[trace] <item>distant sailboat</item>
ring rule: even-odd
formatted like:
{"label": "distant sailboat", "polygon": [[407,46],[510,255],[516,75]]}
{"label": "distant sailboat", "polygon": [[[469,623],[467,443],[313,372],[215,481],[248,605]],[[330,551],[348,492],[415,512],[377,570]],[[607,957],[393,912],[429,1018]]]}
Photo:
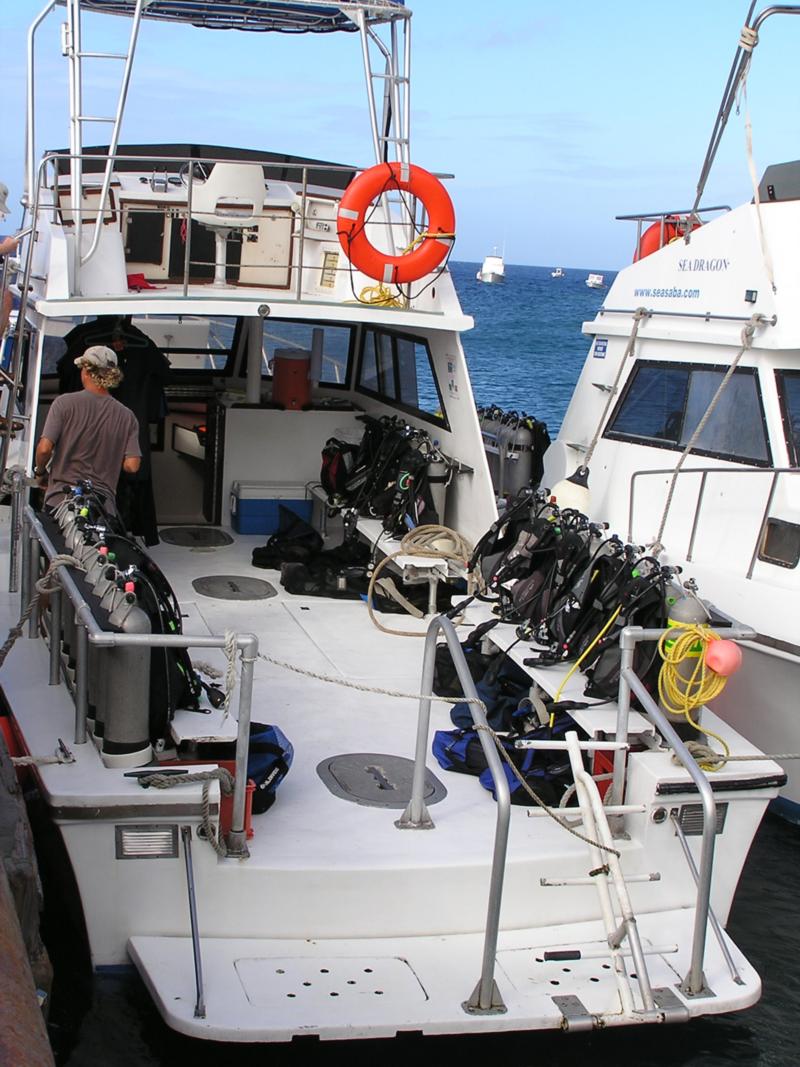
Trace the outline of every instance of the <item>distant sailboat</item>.
{"label": "distant sailboat", "polygon": [[586,285],[591,288],[599,289],[604,287],[604,276],[601,274],[590,273],[586,280]]}
{"label": "distant sailboat", "polygon": [[487,283],[495,283],[504,281],[505,275],[505,271],[503,257],[497,253],[496,248],[491,255],[486,256],[481,267],[476,276],[479,281]]}
{"label": "distant sailboat", "polygon": [[558,267],[551,271],[551,278],[561,278],[565,277],[565,272],[562,267]]}

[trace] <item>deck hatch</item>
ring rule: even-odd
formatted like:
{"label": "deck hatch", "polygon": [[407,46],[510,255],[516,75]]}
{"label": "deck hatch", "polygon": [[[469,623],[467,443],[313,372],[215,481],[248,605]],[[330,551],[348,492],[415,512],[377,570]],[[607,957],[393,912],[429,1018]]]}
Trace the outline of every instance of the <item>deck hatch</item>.
{"label": "deck hatch", "polygon": [[200,594],[215,599],[242,601],[268,599],[277,595],[277,591],[269,582],[259,579],[237,575],[213,575],[193,579],[192,584],[195,591]]}
{"label": "deck hatch", "polygon": [[202,526],[178,526],[163,529],[159,531],[159,536],[164,543],[181,547],[209,549],[233,544],[233,538],[226,532],[217,528]]}
{"label": "deck hatch", "polygon": [[[349,753],[328,757],[317,766],[317,773],[334,796],[363,805],[384,808],[404,809],[410,801],[414,764],[412,760],[394,755],[367,753]],[[424,801],[429,805],[442,800],[447,794],[446,788],[430,771],[426,770]]]}

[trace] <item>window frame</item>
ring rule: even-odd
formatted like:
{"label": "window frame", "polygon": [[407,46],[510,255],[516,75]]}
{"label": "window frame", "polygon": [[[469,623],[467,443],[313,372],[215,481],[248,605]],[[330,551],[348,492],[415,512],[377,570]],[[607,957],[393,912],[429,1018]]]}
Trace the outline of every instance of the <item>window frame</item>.
{"label": "window frame", "polygon": [[[656,359],[636,359],[619,398],[605,424],[602,437],[611,440],[637,444],[682,453],[686,446],[679,443],[647,436],[625,433],[610,428],[626,403],[634,382],[640,370],[647,367],[673,368],[688,371],[689,383],[683,403],[681,425],[682,433],[691,386],[691,374],[696,371],[717,371],[722,377],[730,368],[730,364],[702,363]],[[734,375],[748,375],[754,379],[756,396],[767,456],[763,459],[748,458],[694,446],[690,454],[756,467],[769,468],[773,466],[772,452],[758,368],[754,367],[736,367]]]}
{"label": "window frame", "polygon": [[[353,388],[354,392],[376,399],[388,406],[420,419],[442,430],[450,432],[450,424],[440,385],[435,370],[428,338],[401,330],[392,329],[364,322],[359,336],[357,365]],[[423,347],[428,360],[429,369],[438,400],[441,417],[400,400],[401,390],[401,380],[397,347],[397,340],[403,340]],[[393,386],[398,399],[391,398],[387,394],[362,386],[362,378],[367,337],[370,332],[375,336],[376,342],[382,337],[388,338],[391,344]],[[376,359],[376,377],[380,383],[381,371],[378,358],[378,343],[375,347]]]}
{"label": "window frame", "polygon": [[796,468],[800,466],[800,450],[795,446],[794,437],[791,431],[791,423],[789,409],[787,403],[785,384],[785,379],[788,377],[800,379],[800,370],[795,370],[788,368],[780,368],[774,370],[776,389],[778,395],[782,426],[787,452],[790,467]]}
{"label": "window frame", "polygon": [[[319,388],[346,391],[350,390],[358,336],[360,331],[357,324],[351,322],[329,321],[313,321],[306,319],[287,318],[273,319],[266,318],[263,323],[272,323],[278,329],[280,324],[288,323],[306,326],[310,329],[330,327],[349,331],[349,338],[346,361],[344,379],[341,383],[325,381],[321,379],[319,383]],[[273,375],[262,371],[261,381],[269,382],[273,381]],[[247,356],[245,351],[242,356],[242,372],[246,373]]]}

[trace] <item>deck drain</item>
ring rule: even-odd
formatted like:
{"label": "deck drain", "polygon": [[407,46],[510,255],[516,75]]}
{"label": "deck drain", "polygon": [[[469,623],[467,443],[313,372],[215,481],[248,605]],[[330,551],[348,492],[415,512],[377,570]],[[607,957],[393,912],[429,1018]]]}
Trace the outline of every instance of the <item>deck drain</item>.
{"label": "deck drain", "polygon": [[214,575],[194,579],[192,583],[194,590],[202,595],[217,599],[241,601],[267,599],[277,595],[277,591],[269,582],[259,579],[235,575]]}
{"label": "deck drain", "polygon": [[204,548],[212,548],[225,546],[233,543],[233,538],[225,531],[211,527],[199,526],[178,526],[163,529],[159,531],[159,536],[163,542],[181,547]]}
{"label": "deck drain", "polygon": [[[393,755],[369,753],[348,753],[326,758],[317,767],[317,773],[328,788],[335,796],[363,805],[384,808],[404,809],[410,800],[414,765],[413,760]],[[433,804],[443,799],[447,794],[446,788],[430,771],[426,770],[424,797],[426,804]]]}

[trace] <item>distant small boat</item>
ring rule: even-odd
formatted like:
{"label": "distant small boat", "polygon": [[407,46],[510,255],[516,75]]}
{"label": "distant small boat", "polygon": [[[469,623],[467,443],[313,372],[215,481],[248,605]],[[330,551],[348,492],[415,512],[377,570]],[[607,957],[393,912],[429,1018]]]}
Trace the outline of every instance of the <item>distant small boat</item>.
{"label": "distant small boat", "polygon": [[604,287],[604,276],[601,274],[590,273],[586,280],[586,285],[591,288],[599,289]]}
{"label": "distant small boat", "polygon": [[503,257],[495,250],[493,254],[486,256],[481,267],[476,276],[479,281],[487,283],[495,283],[504,281],[505,275],[505,271]]}
{"label": "distant small boat", "polygon": [[562,267],[558,267],[551,271],[551,278],[561,278],[565,277],[565,272]]}

